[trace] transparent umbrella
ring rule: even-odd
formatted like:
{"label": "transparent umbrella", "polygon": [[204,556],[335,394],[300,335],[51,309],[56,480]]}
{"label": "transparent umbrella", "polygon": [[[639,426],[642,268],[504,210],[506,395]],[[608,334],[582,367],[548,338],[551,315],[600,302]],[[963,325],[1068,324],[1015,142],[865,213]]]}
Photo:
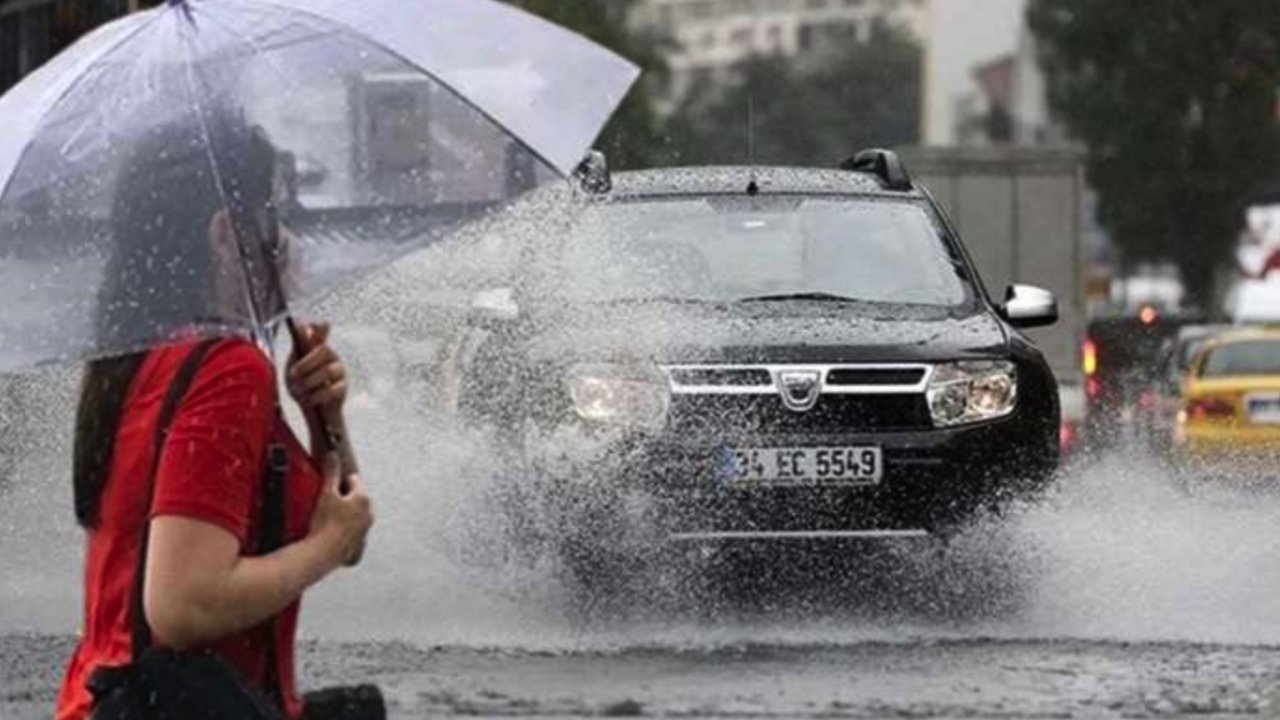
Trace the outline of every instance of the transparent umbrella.
{"label": "transparent umbrella", "polygon": [[178,337],[261,333],[288,312],[347,280],[415,250],[542,182],[571,172],[638,74],[634,65],[563,29],[492,0],[173,0],[157,9],[130,15],[87,36],[0,99],[0,371],[124,353]]}

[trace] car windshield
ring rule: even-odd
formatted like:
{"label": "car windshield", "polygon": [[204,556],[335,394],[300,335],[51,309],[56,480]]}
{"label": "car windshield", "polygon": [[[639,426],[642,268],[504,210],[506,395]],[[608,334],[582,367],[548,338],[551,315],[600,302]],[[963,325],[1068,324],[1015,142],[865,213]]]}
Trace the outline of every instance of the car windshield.
{"label": "car windshield", "polygon": [[590,208],[563,241],[557,272],[549,273],[545,295],[575,302],[609,302],[655,300],[723,302],[765,300],[845,301],[956,307],[972,297],[962,264],[952,255],[930,215],[916,203],[858,198],[712,198],[620,202]]}
{"label": "car windshield", "polygon": [[1201,337],[1188,340],[1182,345],[1178,360],[1178,371],[1183,372],[1190,367],[1196,355],[1208,340],[1208,337]]}
{"label": "car windshield", "polygon": [[1280,375],[1280,339],[1230,343],[1210,350],[1201,370],[1201,376],[1206,378],[1219,377],[1272,375]]}

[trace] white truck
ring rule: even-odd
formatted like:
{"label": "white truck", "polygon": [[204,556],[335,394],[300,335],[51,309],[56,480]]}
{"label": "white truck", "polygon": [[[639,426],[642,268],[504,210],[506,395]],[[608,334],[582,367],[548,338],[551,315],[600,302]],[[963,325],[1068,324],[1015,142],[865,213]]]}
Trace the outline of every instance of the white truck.
{"label": "white truck", "polygon": [[956,225],[989,290],[997,292],[1015,282],[1034,284],[1052,291],[1058,298],[1060,318],[1056,325],[1027,332],[1045,354],[1059,381],[1062,407],[1064,449],[1070,449],[1086,413],[1081,351],[1087,325],[1086,269],[1087,257],[1084,239],[1084,153],[1072,148],[1032,148],[1008,147],[948,148],[915,147],[902,149],[899,153],[913,178],[928,189]]}
{"label": "white truck", "polygon": [[1251,199],[1247,207],[1245,227],[1237,253],[1238,273],[1225,299],[1224,311],[1237,324],[1280,324],[1280,191],[1272,190]]}

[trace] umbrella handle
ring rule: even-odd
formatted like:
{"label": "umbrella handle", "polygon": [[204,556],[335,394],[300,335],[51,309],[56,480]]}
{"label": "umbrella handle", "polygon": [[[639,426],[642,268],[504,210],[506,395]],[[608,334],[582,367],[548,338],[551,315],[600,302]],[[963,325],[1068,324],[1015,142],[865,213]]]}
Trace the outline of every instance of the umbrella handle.
{"label": "umbrella handle", "polygon": [[[341,415],[334,417],[327,417],[315,410],[306,412],[309,418],[321,431],[320,441],[325,452],[337,452],[339,456],[344,473],[353,474],[359,472],[358,462],[346,431],[345,422]],[[288,316],[286,322],[296,353],[299,357],[308,350],[299,328],[293,317]],[[345,492],[347,488],[344,480],[340,489]]]}

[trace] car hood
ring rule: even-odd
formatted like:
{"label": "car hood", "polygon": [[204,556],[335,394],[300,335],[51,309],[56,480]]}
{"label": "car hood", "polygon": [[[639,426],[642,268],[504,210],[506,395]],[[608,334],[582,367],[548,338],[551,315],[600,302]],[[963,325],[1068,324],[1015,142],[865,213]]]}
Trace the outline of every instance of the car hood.
{"label": "car hood", "polygon": [[938,361],[1007,355],[1007,338],[1001,324],[984,309],[958,314],[942,310],[903,308],[892,313],[839,303],[787,302],[725,305],[686,305],[655,303],[633,306],[581,306],[545,310],[530,318],[529,352],[535,360],[604,361],[651,360],[663,363],[806,363]]}

